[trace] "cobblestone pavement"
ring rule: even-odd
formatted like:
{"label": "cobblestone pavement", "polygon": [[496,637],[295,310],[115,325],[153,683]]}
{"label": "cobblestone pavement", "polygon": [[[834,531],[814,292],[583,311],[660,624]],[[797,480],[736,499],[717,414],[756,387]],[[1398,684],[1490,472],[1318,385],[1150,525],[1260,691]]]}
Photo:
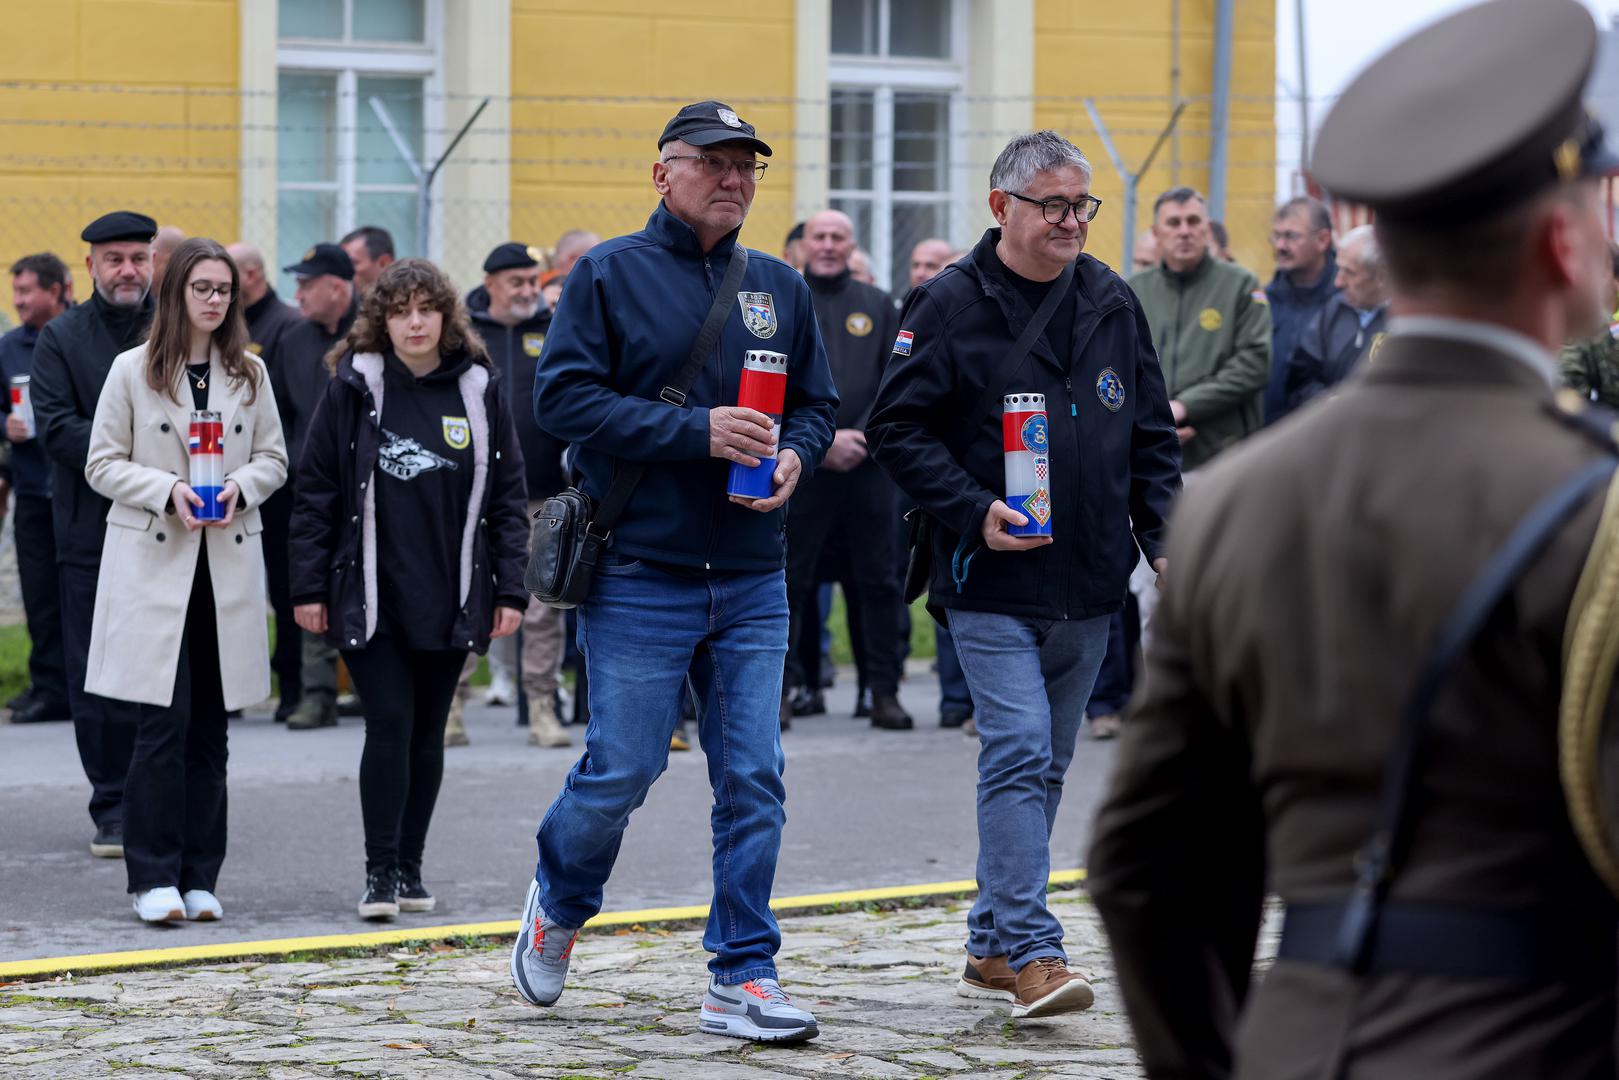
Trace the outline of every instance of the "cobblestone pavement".
{"label": "cobblestone pavement", "polygon": [[821,1020],[821,1037],[796,1047],[768,1047],[697,1032],[698,1012],[706,978],[699,928],[634,929],[580,937],[564,998],[551,1010],[528,1007],[510,987],[508,947],[403,949],[376,957],[231,963],[14,984],[0,988],[0,1074],[10,1078],[168,1080],[173,1077],[260,1077],[276,1080],[330,1077],[736,1080],[879,1078],[1022,1080],[1050,1077],[1133,1080],[1142,1076],[1112,979],[1099,922],[1082,892],[1053,893],[1052,905],[1067,929],[1071,961],[1093,978],[1097,1002],[1088,1012],[1014,1024],[1007,1006],[957,997],[965,903],[880,912],[858,911],[785,918],[780,963],[785,986]]}

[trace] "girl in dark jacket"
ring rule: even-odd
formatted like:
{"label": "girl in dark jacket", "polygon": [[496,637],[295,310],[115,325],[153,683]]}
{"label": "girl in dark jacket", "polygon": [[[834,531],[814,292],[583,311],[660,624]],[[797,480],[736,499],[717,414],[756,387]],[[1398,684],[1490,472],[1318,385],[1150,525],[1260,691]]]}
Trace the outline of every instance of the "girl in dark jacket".
{"label": "girl in dark jacket", "polygon": [[407,259],[391,264],[366,298],[346,340],[327,357],[335,375],[311,420],[297,475],[289,554],[295,620],[341,650],[364,706],[366,735],[359,777],[368,879],[358,909],[362,919],[392,918],[399,911],[431,911],[435,901],[422,884],[420,860],[443,772],[443,730],[466,653],[485,651],[490,640],[515,633],[528,599],[522,583],[528,536],[523,464],[505,394],[450,282],[430,261]]}

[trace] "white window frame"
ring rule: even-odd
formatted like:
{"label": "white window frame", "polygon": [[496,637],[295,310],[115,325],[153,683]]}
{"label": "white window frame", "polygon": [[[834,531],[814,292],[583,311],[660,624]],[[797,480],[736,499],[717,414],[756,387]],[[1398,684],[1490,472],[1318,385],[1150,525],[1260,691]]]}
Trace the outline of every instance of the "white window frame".
{"label": "white window frame", "polygon": [[[444,0],[424,0],[424,42],[340,42],[318,39],[279,39],[276,54],[277,74],[336,75],[336,181],[282,181],[277,170],[276,191],[336,192],[334,240],[366,222],[357,221],[357,139],[360,110],[370,106],[357,98],[357,81],[362,74],[423,79],[423,127],[421,153],[428,163],[436,159],[444,145],[444,61],[441,44],[444,34]],[[433,215],[429,235],[419,239],[428,258],[442,249],[440,215]],[[364,194],[418,194],[416,184],[364,184]],[[352,4],[344,0],[344,38],[351,34]]]}
{"label": "white window frame", "polygon": [[[965,96],[968,79],[969,14],[967,0],[943,0],[952,6],[949,15],[950,55],[947,60],[831,53],[827,80],[830,91],[869,91],[873,93],[872,190],[829,187],[830,201],[867,202],[871,205],[871,236],[866,238],[877,282],[897,292],[907,281],[885,282],[893,262],[893,212],[896,204],[928,204],[946,206],[947,236],[958,247],[962,242],[964,182],[960,165],[966,158]],[[948,93],[946,190],[930,193],[893,191],[892,170],[894,162],[894,94],[913,91]],[[879,0],[878,49],[885,52],[890,41],[890,0]]]}

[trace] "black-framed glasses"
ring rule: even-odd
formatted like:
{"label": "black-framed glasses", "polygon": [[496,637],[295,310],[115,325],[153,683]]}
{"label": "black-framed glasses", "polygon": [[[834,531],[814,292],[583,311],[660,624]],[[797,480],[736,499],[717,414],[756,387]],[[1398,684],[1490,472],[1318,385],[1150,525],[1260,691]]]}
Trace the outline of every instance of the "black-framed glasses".
{"label": "black-framed glasses", "polygon": [[1094,219],[1103,201],[1093,196],[1086,195],[1075,201],[1058,198],[1039,200],[1012,192],[1006,192],[1012,197],[1024,202],[1040,206],[1045,221],[1051,224],[1061,224],[1071,211],[1077,222],[1088,222]]}
{"label": "black-framed glasses", "polygon": [[216,284],[201,280],[190,283],[189,287],[193,296],[199,300],[205,301],[217,294],[222,299],[228,302],[233,292],[233,286],[228,283]]}
{"label": "black-framed glasses", "polygon": [[662,159],[665,163],[680,160],[695,160],[703,174],[712,179],[723,179],[726,174],[734,168],[743,181],[757,182],[762,179],[768,167],[767,163],[745,160],[733,162],[713,154],[699,154],[695,155],[672,155]]}

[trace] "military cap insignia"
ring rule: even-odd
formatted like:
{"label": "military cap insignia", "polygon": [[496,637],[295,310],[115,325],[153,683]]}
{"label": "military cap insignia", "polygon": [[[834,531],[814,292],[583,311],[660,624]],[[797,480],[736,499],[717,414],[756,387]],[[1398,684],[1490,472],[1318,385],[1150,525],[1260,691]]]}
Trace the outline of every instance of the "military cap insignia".
{"label": "military cap insignia", "polygon": [[537,263],[545,263],[545,258],[544,252],[539,248],[531,245],[526,247],[526,254]]}
{"label": "military cap insignia", "polygon": [[732,128],[738,128],[742,125],[737,113],[727,108],[718,108],[717,115],[721,122]]}
{"label": "military cap insignia", "polygon": [[1105,368],[1096,380],[1096,391],[1100,401],[1110,412],[1118,412],[1124,404],[1126,396],[1123,381],[1112,368]]}
{"label": "military cap insignia", "polygon": [[1220,329],[1223,325],[1223,318],[1220,312],[1211,306],[1202,310],[1198,317],[1199,324],[1204,330],[1212,332]]}
{"label": "military cap insignia", "polygon": [[1553,153],[1554,162],[1560,181],[1569,182],[1579,175],[1581,160],[1581,153],[1578,141],[1571,137],[1563,141]]}
{"label": "military cap insignia", "polygon": [[545,338],[544,333],[524,333],[522,340],[522,345],[526,355],[536,358],[540,356]]}
{"label": "military cap insignia", "polygon": [[754,336],[763,339],[771,338],[776,331],[778,323],[773,306],[773,299],[771,293],[742,292],[737,294],[742,311],[745,326]]}
{"label": "military cap insignia", "polygon": [[861,312],[856,312],[849,315],[846,320],[845,326],[848,333],[857,337],[867,336],[873,330],[873,322],[870,316]]}
{"label": "military cap insignia", "polygon": [[306,263],[315,259],[317,252],[316,248],[312,247],[304,254],[301,261]]}

